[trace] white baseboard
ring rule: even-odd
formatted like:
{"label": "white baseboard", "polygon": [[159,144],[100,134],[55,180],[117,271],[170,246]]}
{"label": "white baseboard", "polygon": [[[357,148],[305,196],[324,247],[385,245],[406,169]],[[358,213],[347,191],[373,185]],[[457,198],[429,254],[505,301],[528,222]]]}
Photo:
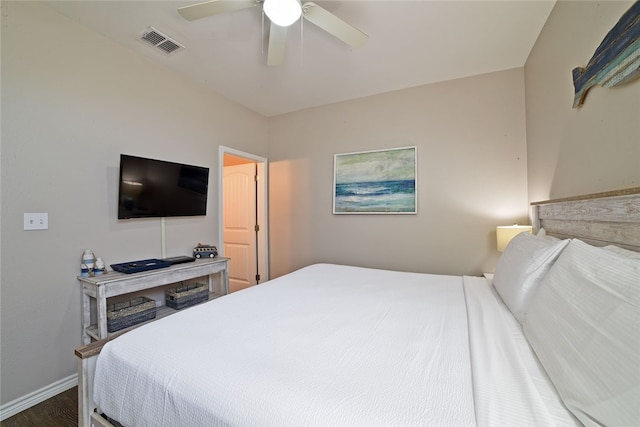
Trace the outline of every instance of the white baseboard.
{"label": "white baseboard", "polygon": [[78,385],[78,374],[75,374],[51,384],[8,403],[4,405],[0,406],[0,421],[2,421],[52,397]]}

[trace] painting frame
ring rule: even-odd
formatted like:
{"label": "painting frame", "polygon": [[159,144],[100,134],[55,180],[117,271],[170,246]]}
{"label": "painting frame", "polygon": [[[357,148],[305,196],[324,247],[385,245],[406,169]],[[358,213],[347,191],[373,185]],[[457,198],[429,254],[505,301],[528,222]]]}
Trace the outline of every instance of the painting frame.
{"label": "painting frame", "polygon": [[417,151],[417,146],[404,147],[334,154],[333,199],[333,214],[338,215],[351,214],[382,215],[416,215],[418,206]]}

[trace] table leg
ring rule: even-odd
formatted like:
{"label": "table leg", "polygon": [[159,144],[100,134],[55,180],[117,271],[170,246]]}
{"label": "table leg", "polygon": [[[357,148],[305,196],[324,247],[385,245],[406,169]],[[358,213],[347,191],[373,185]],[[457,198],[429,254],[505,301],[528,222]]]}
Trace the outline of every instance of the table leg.
{"label": "table leg", "polygon": [[227,295],[229,294],[229,278],[228,269],[226,268],[221,272],[222,276],[223,283],[224,289],[224,294]]}
{"label": "table leg", "polygon": [[84,345],[91,343],[91,338],[87,332],[87,328],[90,326],[91,322],[90,313],[91,315],[91,299],[83,290],[82,297],[82,311],[83,309],[82,318],[82,340]]}
{"label": "table leg", "polygon": [[107,338],[107,318],[106,314],[107,310],[106,297],[105,298],[104,286],[99,286],[97,292],[96,300],[97,310],[97,322],[99,339]]}

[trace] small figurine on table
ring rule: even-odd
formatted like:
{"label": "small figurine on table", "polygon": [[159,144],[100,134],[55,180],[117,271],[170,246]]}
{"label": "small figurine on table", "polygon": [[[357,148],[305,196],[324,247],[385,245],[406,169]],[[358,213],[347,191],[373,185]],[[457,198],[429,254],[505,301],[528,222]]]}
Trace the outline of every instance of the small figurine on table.
{"label": "small figurine on table", "polygon": [[198,246],[194,248],[193,252],[193,256],[198,259],[205,257],[213,258],[217,256],[218,252],[216,246],[205,244],[198,243]]}

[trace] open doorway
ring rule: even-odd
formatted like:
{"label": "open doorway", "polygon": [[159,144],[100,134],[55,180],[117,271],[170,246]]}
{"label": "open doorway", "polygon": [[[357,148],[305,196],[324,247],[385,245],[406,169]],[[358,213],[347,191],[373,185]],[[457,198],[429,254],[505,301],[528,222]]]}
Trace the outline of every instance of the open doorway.
{"label": "open doorway", "polygon": [[221,255],[229,258],[229,288],[231,293],[263,282],[269,279],[268,262],[268,234],[267,159],[262,157],[236,150],[228,147],[219,146],[219,235],[222,241],[220,249]]}

